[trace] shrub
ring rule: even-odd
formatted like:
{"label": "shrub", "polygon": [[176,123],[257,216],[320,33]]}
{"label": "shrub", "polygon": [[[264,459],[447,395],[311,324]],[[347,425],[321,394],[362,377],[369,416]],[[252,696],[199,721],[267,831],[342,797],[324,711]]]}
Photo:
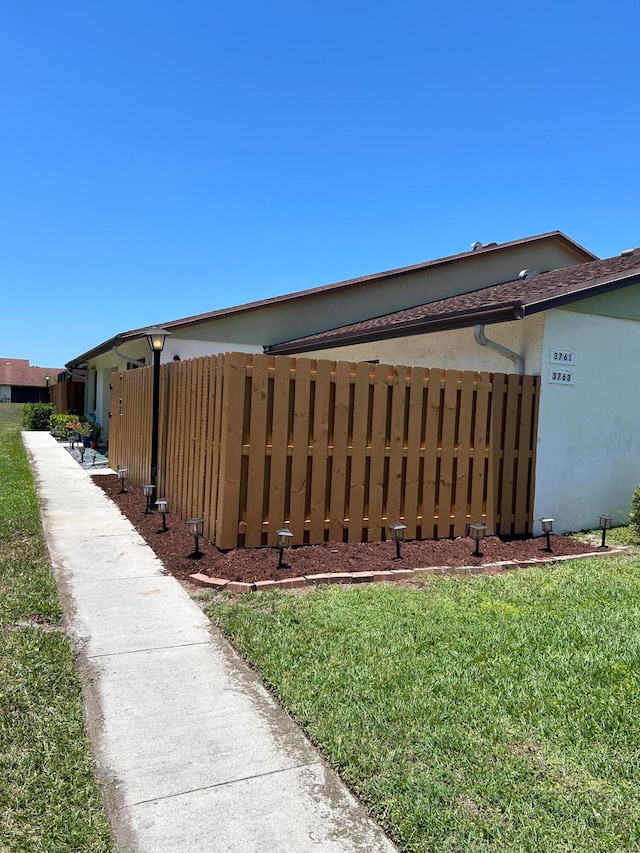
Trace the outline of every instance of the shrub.
{"label": "shrub", "polygon": [[635,535],[640,539],[640,486],[634,492],[631,503],[630,522],[630,526]]}
{"label": "shrub", "polygon": [[51,415],[49,424],[52,434],[56,437],[67,439],[70,437],[72,431],[71,426],[72,423],[78,420],[77,415],[71,414],[54,414]]}
{"label": "shrub", "polygon": [[27,403],[23,405],[22,420],[22,425],[26,430],[41,431],[46,431],[50,429],[50,418],[56,411],[55,406],[48,403]]}

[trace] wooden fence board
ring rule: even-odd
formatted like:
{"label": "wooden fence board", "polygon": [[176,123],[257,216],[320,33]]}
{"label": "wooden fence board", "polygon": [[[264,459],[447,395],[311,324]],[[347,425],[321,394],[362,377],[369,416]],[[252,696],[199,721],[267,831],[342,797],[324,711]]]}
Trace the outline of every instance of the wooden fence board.
{"label": "wooden fence board", "polygon": [[289,430],[290,361],[289,357],[275,358],[275,365],[273,377],[273,425],[272,429],[268,524],[267,544],[273,546],[277,544],[277,530],[281,528],[285,521],[285,509],[287,486],[287,465]]}
{"label": "wooden fence board", "polygon": [[239,353],[229,353],[225,360],[224,385],[221,431],[220,494],[221,500],[218,501],[215,539],[217,546],[224,550],[236,547],[238,543],[238,528],[240,505],[242,462],[245,408],[245,386],[247,370],[246,355]]}
{"label": "wooden fence board", "polygon": [[364,362],[356,364],[355,372],[353,416],[353,422],[351,434],[352,446],[350,491],[349,498],[348,541],[362,542],[364,530],[366,458],[367,454],[369,402],[371,365]]}
{"label": "wooden fence board", "polygon": [[450,537],[452,530],[452,503],[455,462],[454,450],[456,417],[457,413],[458,371],[447,369],[444,393],[442,423],[440,439],[440,468],[438,498],[438,538]]}
{"label": "wooden fence board", "polygon": [[332,363],[325,360],[316,362],[313,431],[311,450],[311,484],[310,499],[309,530],[310,541],[317,542],[323,542],[325,538],[327,507],[327,496],[330,486],[327,475],[328,436],[329,416],[329,402],[331,395],[331,373]]}
{"label": "wooden fence board", "polygon": [[369,441],[368,463],[369,467],[368,484],[368,499],[366,498],[365,512],[367,516],[367,541],[379,541],[382,537],[382,524],[384,491],[386,420],[388,401],[388,390],[389,366],[378,364],[374,368],[373,387],[373,405],[371,417],[371,430]]}
{"label": "wooden fence board", "polygon": [[352,365],[347,362],[337,362],[335,366],[333,431],[329,438],[331,455],[331,492],[329,518],[329,541],[342,541],[344,535],[346,511],[346,488],[348,472],[348,443]]}
{"label": "wooden fence board", "polygon": [[265,519],[265,478],[266,474],[265,457],[265,449],[267,445],[267,427],[269,404],[269,362],[267,357],[254,358],[251,380],[250,429],[249,445],[247,449],[248,455],[248,472],[245,546],[254,547],[263,545],[263,523]]}
{"label": "wooden fence board", "polygon": [[469,471],[472,448],[472,430],[476,376],[467,371],[462,374],[459,397],[456,441],[457,449],[457,455],[455,468],[456,474],[454,483],[453,508],[454,517],[453,536],[466,536],[468,523],[470,523],[469,512]]}
{"label": "wooden fence board", "polygon": [[302,544],[305,540],[305,516],[307,485],[307,471],[309,440],[310,436],[309,425],[310,414],[311,360],[306,358],[299,358],[297,362],[294,390],[294,416],[290,487],[290,504],[289,521],[294,543]]}
{"label": "wooden fence board", "polygon": [[427,372],[425,411],[424,455],[425,453],[422,505],[421,538],[435,538],[438,530],[436,518],[437,510],[437,483],[439,428],[441,404],[441,389],[444,379],[444,372],[433,369]]}
{"label": "wooden fence board", "polygon": [[408,419],[406,449],[406,461],[404,481],[404,504],[400,515],[404,520],[407,528],[405,532],[407,539],[413,539],[417,536],[418,518],[421,504],[420,497],[421,472],[424,465],[424,455],[421,451],[421,434],[423,407],[424,370],[414,369],[411,373],[408,389]]}
{"label": "wooden fence board", "polygon": [[403,483],[406,477],[405,454],[406,441],[405,428],[407,417],[408,394],[407,385],[407,368],[403,366],[396,366],[391,377],[391,410],[388,420],[388,426],[385,442],[388,446],[388,467],[385,479],[386,495],[385,505],[383,509],[383,524],[387,525],[398,522],[406,523],[402,498]]}

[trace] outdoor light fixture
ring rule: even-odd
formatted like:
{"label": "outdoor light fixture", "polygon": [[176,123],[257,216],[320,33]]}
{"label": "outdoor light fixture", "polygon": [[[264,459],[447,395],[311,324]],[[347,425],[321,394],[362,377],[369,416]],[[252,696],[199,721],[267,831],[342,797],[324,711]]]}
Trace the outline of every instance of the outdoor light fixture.
{"label": "outdoor light fixture", "polygon": [[473,557],[481,557],[482,555],[479,549],[480,540],[482,540],[487,529],[486,525],[478,523],[468,525],[469,533],[475,542],[475,549],[473,553]]}
{"label": "outdoor light fixture", "polygon": [[146,499],[146,505],[145,514],[151,514],[151,506],[153,493],[155,489],[155,484],[143,484],[141,488]]}
{"label": "outdoor light fixture", "polygon": [[294,536],[287,528],[283,528],[278,530],[277,531],[277,546],[279,550],[279,559],[277,567],[278,569],[287,567],[283,562],[283,554],[285,549],[289,547],[291,538]]}
{"label": "outdoor light fixture", "polygon": [[550,553],[552,550],[550,542],[550,536],[553,531],[553,526],[554,518],[543,518],[540,519],[542,526],[543,532],[546,536],[547,547],[544,550]]}
{"label": "outdoor light fixture", "polygon": [[400,552],[400,544],[404,537],[404,530],[406,530],[406,526],[398,522],[388,525],[388,528],[391,532],[392,537],[395,542],[396,548],[396,555],[393,559],[396,561],[403,559]]}
{"label": "outdoor light fixture", "polygon": [[84,457],[86,449],[81,443],[79,446],[79,451],[81,459],[81,463],[84,463]]}
{"label": "outdoor light fixture", "polygon": [[611,528],[612,516],[608,515],[599,515],[599,526],[602,530],[602,536],[601,547],[605,548],[606,533],[607,529]]}
{"label": "outdoor light fixture", "polygon": [[168,499],[157,499],[155,503],[158,510],[162,516],[162,527],[160,532],[166,532],[168,529],[166,522],[166,514],[168,511]]}
{"label": "outdoor light fixture", "polygon": [[125,483],[127,472],[127,468],[122,467],[118,467],[116,472],[118,477],[120,481],[120,494],[121,494],[126,492]]}
{"label": "outdoor light fixture", "polygon": [[160,327],[151,327],[144,332],[153,355],[153,382],[152,415],[151,455],[150,470],[150,481],[155,487],[157,476],[159,417],[160,381],[160,357],[164,346],[165,338],[172,333]]}
{"label": "outdoor light fixture", "polygon": [[193,518],[187,521],[190,533],[194,537],[195,547],[194,552],[188,556],[192,559],[197,559],[201,557],[202,553],[199,548],[199,537],[203,535],[204,525],[204,520],[200,518]]}

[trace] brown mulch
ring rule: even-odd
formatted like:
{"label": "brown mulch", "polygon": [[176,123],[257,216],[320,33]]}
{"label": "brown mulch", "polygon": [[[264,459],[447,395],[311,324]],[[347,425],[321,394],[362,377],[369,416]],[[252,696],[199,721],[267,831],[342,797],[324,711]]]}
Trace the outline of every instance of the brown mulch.
{"label": "brown mulch", "polygon": [[546,538],[504,541],[497,537],[489,537],[481,542],[481,558],[473,558],[474,542],[470,539],[409,541],[402,543],[400,563],[394,561],[395,545],[391,542],[353,543],[331,543],[297,546],[285,551],[286,569],[277,570],[278,552],[272,548],[236,549],[225,553],[201,538],[199,546],[204,555],[199,559],[188,558],[194,549],[194,542],[185,523],[169,514],[167,518],[168,531],[161,533],[161,516],[156,512],[145,514],[145,500],[139,488],[130,485],[124,494],[120,494],[120,483],[116,475],[100,475],[93,480],[115,502],[159,557],[169,573],[183,580],[196,572],[233,581],[253,582],[324,573],[383,570],[391,568],[419,568],[445,566],[476,566],[508,560],[519,562],[529,560],[607,550],[563,536],[551,536],[552,555],[545,551]]}

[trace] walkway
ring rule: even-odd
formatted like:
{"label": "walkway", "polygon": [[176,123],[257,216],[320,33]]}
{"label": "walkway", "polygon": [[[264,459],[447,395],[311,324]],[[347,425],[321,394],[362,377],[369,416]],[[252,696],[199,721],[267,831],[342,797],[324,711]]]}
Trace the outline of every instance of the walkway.
{"label": "walkway", "polygon": [[164,574],[162,565],[131,525],[64,448],[47,433],[29,432],[23,433],[41,503],[43,523],[84,690],[87,720],[106,806],[119,850],[123,853],[263,853],[391,853],[396,850],[327,766],[293,723],[174,578]]}

